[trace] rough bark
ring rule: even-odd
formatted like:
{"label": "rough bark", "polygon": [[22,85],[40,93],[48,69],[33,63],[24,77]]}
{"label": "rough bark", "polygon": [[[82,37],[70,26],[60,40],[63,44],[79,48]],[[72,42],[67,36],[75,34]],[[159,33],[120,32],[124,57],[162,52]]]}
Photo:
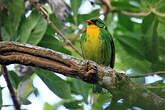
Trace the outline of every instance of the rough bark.
{"label": "rough bark", "polygon": [[15,64],[13,63],[21,64],[38,67],[52,71],[68,76],[81,79],[82,80],[89,83],[98,84],[103,87],[107,89],[116,97],[121,98],[128,101],[130,105],[135,106],[137,106],[143,108],[147,110],[165,110],[165,100],[157,95],[148,90],[144,87],[140,85],[138,85],[131,81],[128,76],[122,73],[117,72],[109,67],[104,67],[106,66],[99,65],[94,62],[90,61],[81,60],[72,56],[71,56],[58,52],[52,50],[26,44],[22,44],[14,42],[0,42],[0,64]]}

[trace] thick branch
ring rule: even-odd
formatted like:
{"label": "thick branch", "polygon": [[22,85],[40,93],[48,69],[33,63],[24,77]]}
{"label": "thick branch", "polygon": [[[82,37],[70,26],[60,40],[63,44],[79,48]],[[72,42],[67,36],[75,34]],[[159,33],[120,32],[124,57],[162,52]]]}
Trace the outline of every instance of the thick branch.
{"label": "thick branch", "polygon": [[49,49],[45,49],[40,47],[24,44],[20,44],[15,42],[1,42],[0,45],[0,64],[10,64],[17,63],[32,66],[38,67],[52,71],[62,74],[66,76],[69,76],[83,80],[89,83],[99,84],[101,86],[109,90],[115,97],[122,98],[128,101],[130,105],[152,110],[164,110],[165,108],[165,100],[145,88],[141,86],[137,85],[131,81],[127,75],[117,72],[108,67],[101,66],[91,61],[87,63],[88,65],[86,69],[86,61],[67,55]]}

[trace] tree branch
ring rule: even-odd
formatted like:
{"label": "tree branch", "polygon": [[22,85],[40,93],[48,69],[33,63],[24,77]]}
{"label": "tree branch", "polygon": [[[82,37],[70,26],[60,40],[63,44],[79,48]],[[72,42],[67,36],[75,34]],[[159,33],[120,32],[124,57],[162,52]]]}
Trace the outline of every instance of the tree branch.
{"label": "tree branch", "polygon": [[79,37],[80,39],[80,34],[81,34],[85,31],[86,27],[83,27],[76,36],[71,38],[70,41],[73,42],[77,40]]}
{"label": "tree branch", "polygon": [[49,17],[46,11],[41,7],[40,3],[36,0],[29,0],[32,5],[39,11],[37,12],[40,12],[47,21],[49,25],[50,24],[52,27],[56,32],[56,33],[60,35],[66,44],[67,44],[77,53],[81,56],[82,56],[81,52],[73,45],[69,39],[68,40],[66,36],[65,38],[65,36],[54,24],[49,18]]}
{"label": "tree branch", "polygon": [[21,110],[20,107],[20,105],[18,101],[14,90],[8,75],[8,71],[7,70],[6,65],[2,65],[1,69],[3,70],[1,70],[7,84],[7,86],[9,90],[11,97],[13,101],[15,110]]}
{"label": "tree branch", "polygon": [[30,45],[28,44],[22,44],[14,42],[0,42],[0,64],[10,64],[17,63],[26,65],[31,66],[39,67],[45,69],[56,72],[63,75],[81,79],[82,80],[89,83],[98,84],[103,87],[109,90],[113,95],[114,96],[119,98],[117,99],[125,99],[132,106],[137,106],[145,109],[154,110],[164,110],[165,108],[165,100],[157,95],[148,90],[142,86],[136,84],[131,81],[128,76],[122,73],[117,72],[109,67],[102,66],[95,63],[96,62],[89,61],[87,66],[86,67],[86,62],[85,60],[81,60],[72,56],[71,56],[58,52],[52,50]]}
{"label": "tree branch", "polygon": [[161,13],[156,10],[155,8],[151,8],[151,11],[156,15],[161,17],[165,17],[165,13]]}
{"label": "tree branch", "polygon": [[148,76],[153,75],[159,75],[164,74],[165,76],[165,71],[159,71],[157,72],[149,73],[136,75],[130,75],[129,78],[139,78]]}
{"label": "tree branch", "polygon": [[103,8],[102,6],[104,13],[104,18],[105,16],[104,21],[106,21],[108,13],[111,9],[112,6],[110,0],[101,0],[101,1],[103,5]]}
{"label": "tree branch", "polygon": [[110,1],[108,0],[101,0],[102,4],[103,2],[103,5],[107,6],[106,7],[104,14],[105,12],[105,18],[107,16],[108,12],[115,13],[119,13],[124,15],[138,17],[147,16],[153,11],[144,11],[136,13],[137,12],[122,11],[124,10],[119,11],[121,10],[112,10],[112,6]]}
{"label": "tree branch", "polygon": [[[118,13],[129,16],[140,17],[147,16],[152,13],[153,13],[158,16],[163,17],[165,17],[165,13],[161,13],[156,10],[156,9],[151,7],[150,10],[147,11],[137,12],[138,13],[134,12],[125,11],[121,10],[122,11],[118,10],[112,10],[110,6],[110,9],[108,11],[112,13]],[[107,8],[108,8],[107,4],[105,4]],[[107,13],[107,12],[106,11],[106,13]]]}
{"label": "tree branch", "polygon": [[126,11],[114,10],[110,10],[110,12],[114,13],[118,13],[129,16],[140,17],[147,16],[152,13],[150,12],[152,11],[141,12],[135,13],[137,12],[130,12]]}

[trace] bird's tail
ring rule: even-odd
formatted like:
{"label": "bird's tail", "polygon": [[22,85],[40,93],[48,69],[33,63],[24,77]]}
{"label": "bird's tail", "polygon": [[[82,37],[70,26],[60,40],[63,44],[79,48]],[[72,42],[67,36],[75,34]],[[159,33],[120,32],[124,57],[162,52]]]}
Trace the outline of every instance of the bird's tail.
{"label": "bird's tail", "polygon": [[93,85],[93,92],[96,93],[101,93],[102,91],[102,87],[98,85]]}

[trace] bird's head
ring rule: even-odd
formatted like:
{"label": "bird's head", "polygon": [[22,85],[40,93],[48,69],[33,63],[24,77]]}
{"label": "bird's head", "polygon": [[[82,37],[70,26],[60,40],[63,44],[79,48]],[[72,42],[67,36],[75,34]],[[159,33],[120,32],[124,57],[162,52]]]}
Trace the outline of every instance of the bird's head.
{"label": "bird's head", "polygon": [[96,18],[92,18],[88,20],[85,21],[89,24],[87,25],[92,25],[92,24],[97,26],[101,28],[105,27],[105,25],[103,21],[99,18],[95,17]]}

